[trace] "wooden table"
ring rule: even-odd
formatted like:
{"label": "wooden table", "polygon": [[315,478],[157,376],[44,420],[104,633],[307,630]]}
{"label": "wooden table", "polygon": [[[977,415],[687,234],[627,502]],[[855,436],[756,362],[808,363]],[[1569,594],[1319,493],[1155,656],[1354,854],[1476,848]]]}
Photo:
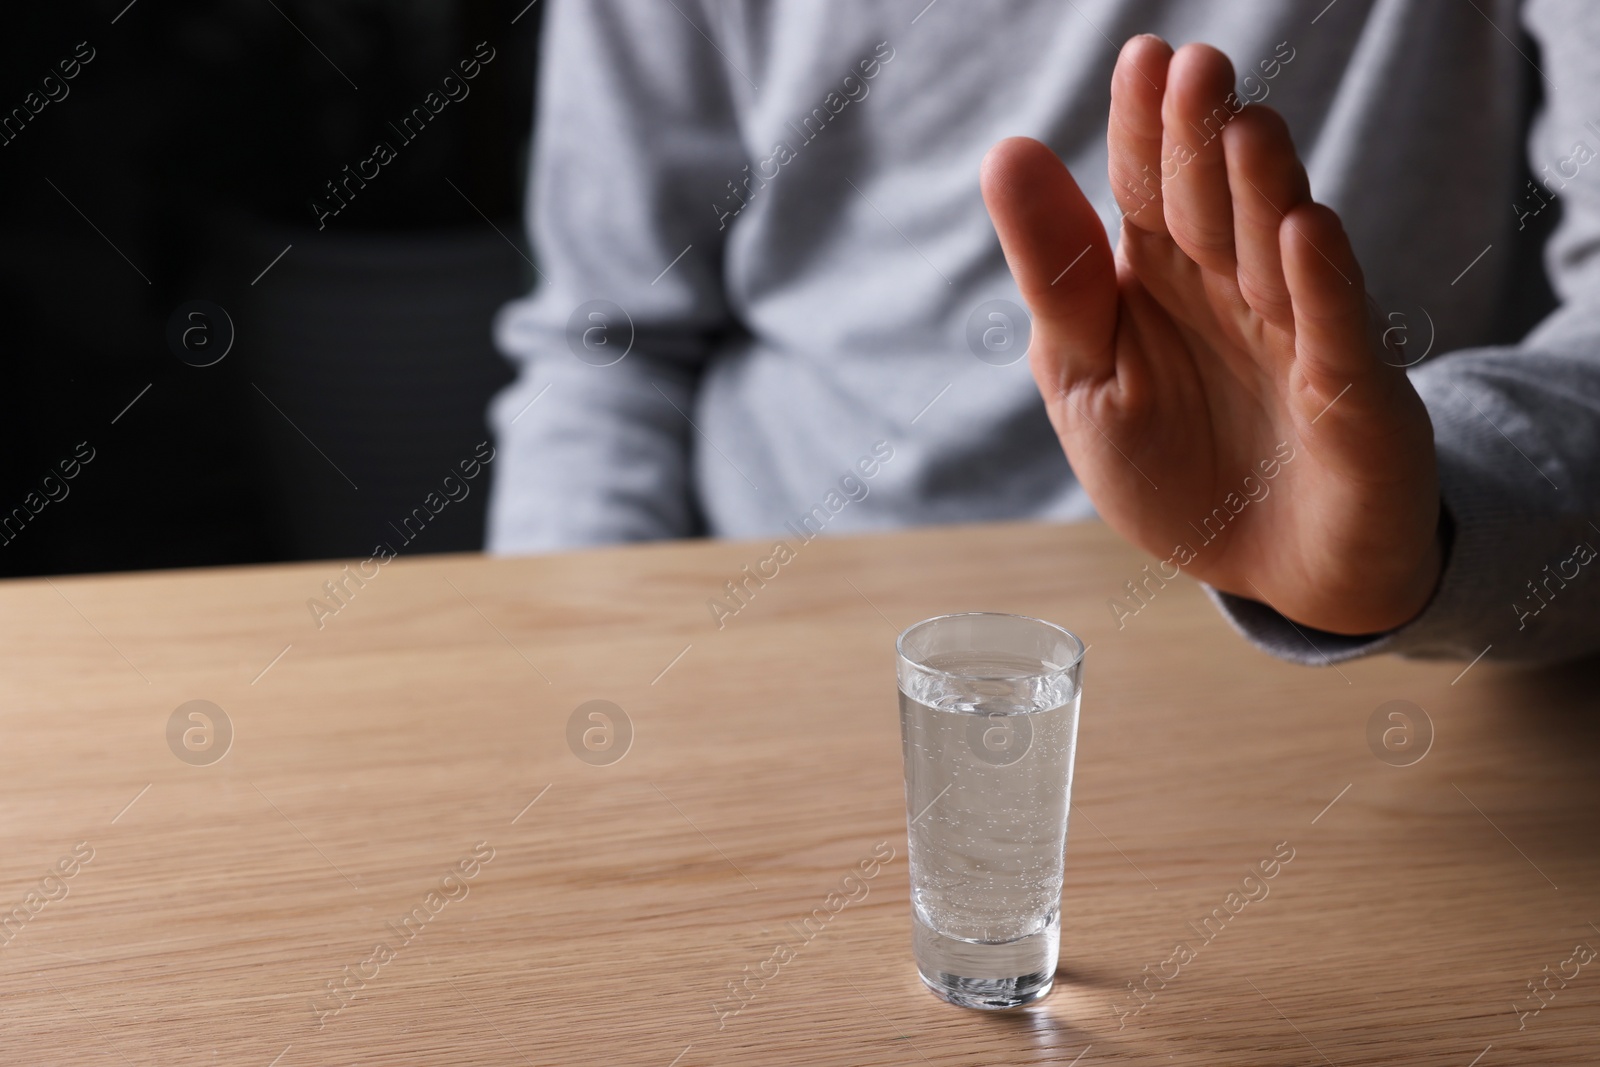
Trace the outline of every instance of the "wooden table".
{"label": "wooden table", "polygon": [[[1376,660],[1313,670],[1272,661],[1234,636],[1192,583],[1173,582],[1119,630],[1107,603],[1146,561],[1099,527],[1000,524],[808,543],[718,629],[706,602],[770,552],[767,543],[690,543],[506,561],[460,556],[372,563],[332,615],[306,606],[349,571],[323,564],[0,583],[0,919],[0,1062],[108,1064],[838,1064],[1391,1064],[1489,1067],[1600,1062],[1600,961],[1577,963],[1575,945],[1600,947],[1600,783],[1594,673]],[[1065,887],[1062,967],[1054,994],[1022,1013],[984,1014],[949,1007],[922,989],[910,958],[902,780],[892,665],[894,632],[918,618],[969,608],[1019,612],[1064,622],[1090,642]],[[1412,765],[1368,742],[1368,719],[1391,699],[1419,704],[1433,725],[1432,746]],[[598,753],[580,761],[567,741],[573,710],[593,699],[622,708],[634,736],[619,760],[623,721],[579,720]],[[169,718],[192,699],[220,706],[234,735],[220,760],[221,722],[184,719],[169,747]],[[875,871],[838,911],[826,902],[864,862]],[[1244,882],[1253,864],[1292,851],[1270,880]],[[770,963],[780,937],[794,957]]]}

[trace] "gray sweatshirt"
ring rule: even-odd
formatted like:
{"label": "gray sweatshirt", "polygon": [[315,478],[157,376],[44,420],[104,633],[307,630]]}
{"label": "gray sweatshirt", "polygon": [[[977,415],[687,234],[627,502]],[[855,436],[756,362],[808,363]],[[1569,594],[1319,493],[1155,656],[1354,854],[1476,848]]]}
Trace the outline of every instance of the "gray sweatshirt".
{"label": "gray sweatshirt", "polygon": [[[1314,664],[1379,651],[1466,658],[1560,659],[1600,647],[1600,271],[1600,5],[1571,0],[1313,0],[933,0],[550,0],[528,216],[539,274],[534,294],[503,309],[497,342],[522,370],[490,408],[498,442],[488,548],[506,554],[696,534],[773,539],[792,550],[810,536],[960,520],[1091,518],[1094,510],[1062,454],[1024,360],[1028,323],[978,192],[980,158],[1002,136],[1039,137],[1064,159],[1114,235],[1119,215],[1107,183],[1105,138],[1110,76],[1120,42],[1141,31],[1214,44],[1234,59],[1240,99],[1277,107],[1293,132],[1317,198],[1342,214],[1377,305],[1435,422],[1443,498],[1455,530],[1441,587],[1420,618],[1392,633],[1352,639],[1294,626],[1262,603],[1216,596],[1240,631],[1273,654]],[[1129,627],[1152,586],[1142,574],[1110,615]]]}

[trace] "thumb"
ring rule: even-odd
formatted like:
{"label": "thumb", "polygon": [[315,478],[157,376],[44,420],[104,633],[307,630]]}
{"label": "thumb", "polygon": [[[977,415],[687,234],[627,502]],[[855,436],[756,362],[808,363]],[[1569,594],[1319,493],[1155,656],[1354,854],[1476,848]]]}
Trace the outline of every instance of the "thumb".
{"label": "thumb", "polygon": [[1114,373],[1114,337],[1117,318],[1117,287],[1114,261],[1105,228],[1064,164],[1043,144],[1030,138],[1012,137],[995,144],[983,161],[980,181],[983,197],[1013,276],[1035,320],[1032,358],[1036,374],[1063,387],[1080,378],[1101,379]]}

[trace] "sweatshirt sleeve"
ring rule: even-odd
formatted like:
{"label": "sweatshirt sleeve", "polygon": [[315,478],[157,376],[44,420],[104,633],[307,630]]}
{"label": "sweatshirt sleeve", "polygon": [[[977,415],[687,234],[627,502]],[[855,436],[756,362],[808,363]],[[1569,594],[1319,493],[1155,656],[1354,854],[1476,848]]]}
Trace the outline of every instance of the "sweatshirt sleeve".
{"label": "sweatshirt sleeve", "polygon": [[495,325],[496,342],[520,373],[491,403],[489,418],[499,446],[489,512],[488,549],[498,553],[549,551],[581,545],[690,535],[699,526],[690,482],[694,393],[712,339],[730,324],[721,275],[724,228],[711,204],[747,162],[735,122],[732,81],[741,77],[711,41],[717,30],[708,4],[694,0],[548,0],[527,214],[538,277],[533,295],[503,307]]}
{"label": "sweatshirt sleeve", "polygon": [[1536,42],[1546,101],[1527,146],[1535,171],[1557,160],[1578,171],[1559,191],[1562,218],[1545,249],[1546,269],[1561,305],[1516,346],[1478,348],[1451,353],[1418,367],[1411,376],[1433,420],[1443,506],[1451,528],[1442,580],[1429,605],[1411,622],[1389,633],[1351,637],[1298,626],[1262,603],[1208,590],[1229,621],[1254,644],[1282,658],[1315,666],[1380,652],[1435,658],[1555,661],[1600,652],[1600,357],[1600,108],[1600,8],[1580,0],[1535,0],[1524,7],[1523,21]]}

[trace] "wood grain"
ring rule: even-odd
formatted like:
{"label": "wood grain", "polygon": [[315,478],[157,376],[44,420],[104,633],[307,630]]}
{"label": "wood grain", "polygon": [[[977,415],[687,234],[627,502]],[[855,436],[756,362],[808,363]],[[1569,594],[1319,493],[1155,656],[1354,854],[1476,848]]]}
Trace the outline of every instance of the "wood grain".
{"label": "wood grain", "polygon": [[[536,559],[404,558],[385,565],[319,628],[307,606],[343,563],[0,582],[0,920],[22,908],[0,937],[0,1063],[227,1064],[944,1064],[1594,1064],[1600,1028],[1600,960],[1534,1002],[1527,984],[1566,967],[1578,943],[1600,948],[1600,783],[1593,668],[1540,671],[1381,659],[1313,670],[1272,661],[1234,636],[1191,582],[1172,582],[1120,630],[1106,604],[1146,561],[1099,526],[994,525],[811,542],[719,630],[705,602],[769,551],[765,542],[656,545]],[[903,799],[893,671],[895,630],[926,616],[974,608],[1019,612],[1062,622],[1090,641],[1065,887],[1062,968],[1055,993],[1034,1009],[996,1016],[950,1008],[922,989],[910,958]],[[1419,763],[1391,767],[1369,749],[1366,722],[1380,704],[1398,698],[1425,708],[1436,736]],[[222,707],[235,733],[224,758],[192,767],[169,751],[165,730],[175,707],[198,698]],[[593,698],[615,702],[634,728],[627,755],[605,766],[582,763],[567,746],[568,717]],[[867,892],[805,941],[791,932],[876,846],[894,849]],[[1294,858],[1209,941],[1194,928],[1285,841]],[[713,1007],[786,936],[799,950],[736,1014]],[[1180,941],[1194,956],[1141,1001],[1128,984],[1163,971]]]}

